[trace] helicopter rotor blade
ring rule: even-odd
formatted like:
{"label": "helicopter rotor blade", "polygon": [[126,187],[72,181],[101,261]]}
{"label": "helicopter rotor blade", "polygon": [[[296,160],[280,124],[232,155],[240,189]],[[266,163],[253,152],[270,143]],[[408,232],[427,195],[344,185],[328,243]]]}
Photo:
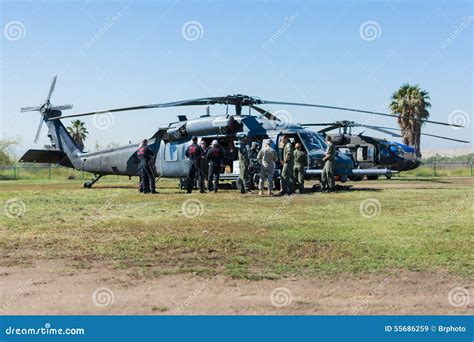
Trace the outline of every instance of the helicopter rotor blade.
{"label": "helicopter rotor blade", "polygon": [[61,116],[50,118],[50,120],[54,120],[73,117],[88,116],[97,114],[112,113],[117,112],[138,110],[145,109],[161,108],[174,107],[184,106],[203,105],[207,105],[214,104],[218,103],[221,98],[201,98],[203,99],[198,99],[179,101],[166,103],[154,104],[142,105],[136,106],[115,108],[106,110],[102,110],[91,112],[80,113],[76,114]]}
{"label": "helicopter rotor blade", "polygon": [[[423,135],[437,138],[454,141],[464,143],[470,143],[470,141],[469,141],[458,139],[442,136],[425,133],[422,132],[419,134]],[[398,129],[390,127],[372,126],[378,128],[388,130],[397,131]]]}
{"label": "helicopter rotor blade", "polygon": [[56,74],[53,78],[49,91],[49,92],[45,101],[45,103],[49,103],[50,101],[51,96],[55,88],[56,80],[57,80],[57,76]]}
{"label": "helicopter rotor blade", "polygon": [[40,111],[41,109],[41,107],[39,106],[32,106],[28,107],[22,107],[20,110],[21,113],[28,112],[36,111]]}
{"label": "helicopter rotor blade", "polygon": [[52,110],[56,110],[60,111],[72,109],[73,107],[73,105],[71,104],[65,104],[67,105],[62,105],[54,106],[50,109]]}
{"label": "helicopter rotor blade", "polygon": [[321,133],[325,133],[332,130],[339,128],[341,127],[334,125],[331,126],[323,129],[322,129],[317,132]]}
{"label": "helicopter rotor blade", "polygon": [[[369,114],[380,115],[378,116],[397,117],[392,114],[357,109],[344,107],[331,106],[327,105],[311,104],[304,103],[275,101],[261,100],[262,105],[263,104],[289,105],[311,107],[330,109],[355,112]],[[454,124],[441,122],[423,119],[413,118],[401,115],[398,115],[398,117],[410,119],[416,121],[442,125],[448,126],[459,127],[463,127],[465,126]]]}
{"label": "helicopter rotor blade", "polygon": [[470,143],[470,141],[468,141],[457,139],[447,137],[436,135],[425,133],[421,133],[421,135],[423,135],[437,138],[441,139],[454,141],[462,143]]}
{"label": "helicopter rotor blade", "polygon": [[261,114],[266,118],[269,120],[281,121],[280,119],[268,111],[263,109],[256,106],[251,105],[250,108],[254,109],[255,110]]}
{"label": "helicopter rotor blade", "polygon": [[43,116],[41,115],[39,124],[36,134],[34,141],[35,145],[38,142],[41,131],[43,124]]}
{"label": "helicopter rotor blade", "polygon": [[401,135],[388,130],[382,127],[376,126],[367,125],[359,124],[354,124],[353,128],[354,127],[363,127],[378,131],[389,135],[393,137],[402,137]]}
{"label": "helicopter rotor blade", "polygon": [[299,124],[302,126],[309,126],[307,127],[314,126],[330,126],[334,125],[334,122],[330,123],[309,123]]}

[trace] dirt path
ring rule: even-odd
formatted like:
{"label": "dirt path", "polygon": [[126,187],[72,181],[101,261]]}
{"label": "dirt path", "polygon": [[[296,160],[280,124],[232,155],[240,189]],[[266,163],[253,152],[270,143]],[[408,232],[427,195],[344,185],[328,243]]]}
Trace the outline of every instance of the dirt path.
{"label": "dirt path", "polygon": [[[149,279],[134,279],[123,270],[113,270],[97,265],[87,270],[78,270],[70,267],[63,260],[35,261],[34,267],[2,267],[0,271],[0,314],[145,314],[320,314],[474,314],[474,281],[455,277],[446,274],[416,273],[404,272],[397,276],[366,275],[358,278],[340,276],[334,279],[322,278],[286,278],[279,280],[264,280],[258,281],[236,280],[220,276],[208,279],[189,275],[172,275]],[[449,297],[454,305],[462,305],[457,307],[450,304]]]}

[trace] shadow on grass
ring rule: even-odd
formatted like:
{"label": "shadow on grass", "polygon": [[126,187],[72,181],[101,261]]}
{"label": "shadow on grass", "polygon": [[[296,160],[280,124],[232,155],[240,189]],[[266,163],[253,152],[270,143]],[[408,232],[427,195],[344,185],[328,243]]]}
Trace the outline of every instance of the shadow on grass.
{"label": "shadow on grass", "polygon": [[449,184],[453,183],[449,181],[432,178],[392,178],[391,181],[398,181],[417,182],[426,182],[437,183]]}

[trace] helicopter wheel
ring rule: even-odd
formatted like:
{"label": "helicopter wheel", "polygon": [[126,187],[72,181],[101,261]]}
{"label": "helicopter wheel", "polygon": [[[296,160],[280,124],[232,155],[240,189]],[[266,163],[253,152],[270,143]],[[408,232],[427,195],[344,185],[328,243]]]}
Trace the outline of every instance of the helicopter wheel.
{"label": "helicopter wheel", "polygon": [[85,182],[83,186],[85,187],[83,188],[91,188],[92,186],[92,182],[88,181],[86,182]]}
{"label": "helicopter wheel", "polygon": [[377,175],[370,175],[372,176],[367,176],[367,179],[370,180],[376,180],[380,177]]}

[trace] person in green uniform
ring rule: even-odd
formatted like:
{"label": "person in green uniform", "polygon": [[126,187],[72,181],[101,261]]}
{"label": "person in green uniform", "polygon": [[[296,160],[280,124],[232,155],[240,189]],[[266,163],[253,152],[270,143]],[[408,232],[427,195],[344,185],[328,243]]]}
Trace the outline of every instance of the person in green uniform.
{"label": "person in green uniform", "polygon": [[294,179],[301,195],[304,191],[304,185],[305,167],[307,164],[307,157],[305,151],[302,150],[302,146],[300,142],[295,144],[294,159]]}
{"label": "person in green uniform", "polygon": [[332,142],[332,138],[330,136],[326,136],[327,149],[326,154],[323,160],[325,162],[321,178],[321,188],[323,192],[329,192],[334,191],[335,187],[335,174],[334,176],[335,168],[334,163],[336,152],[335,146]]}
{"label": "person in green uniform", "polygon": [[238,151],[239,169],[239,180],[240,190],[242,194],[244,194],[250,191],[249,172],[249,166],[250,162],[249,157],[249,152],[247,146],[248,140],[245,136],[240,139],[240,143]]}
{"label": "person in green uniform", "polygon": [[290,195],[294,192],[294,176],[293,172],[294,166],[294,150],[293,146],[285,134],[281,139],[284,146],[282,159],[282,163],[281,184],[282,188],[281,195],[285,194]]}

